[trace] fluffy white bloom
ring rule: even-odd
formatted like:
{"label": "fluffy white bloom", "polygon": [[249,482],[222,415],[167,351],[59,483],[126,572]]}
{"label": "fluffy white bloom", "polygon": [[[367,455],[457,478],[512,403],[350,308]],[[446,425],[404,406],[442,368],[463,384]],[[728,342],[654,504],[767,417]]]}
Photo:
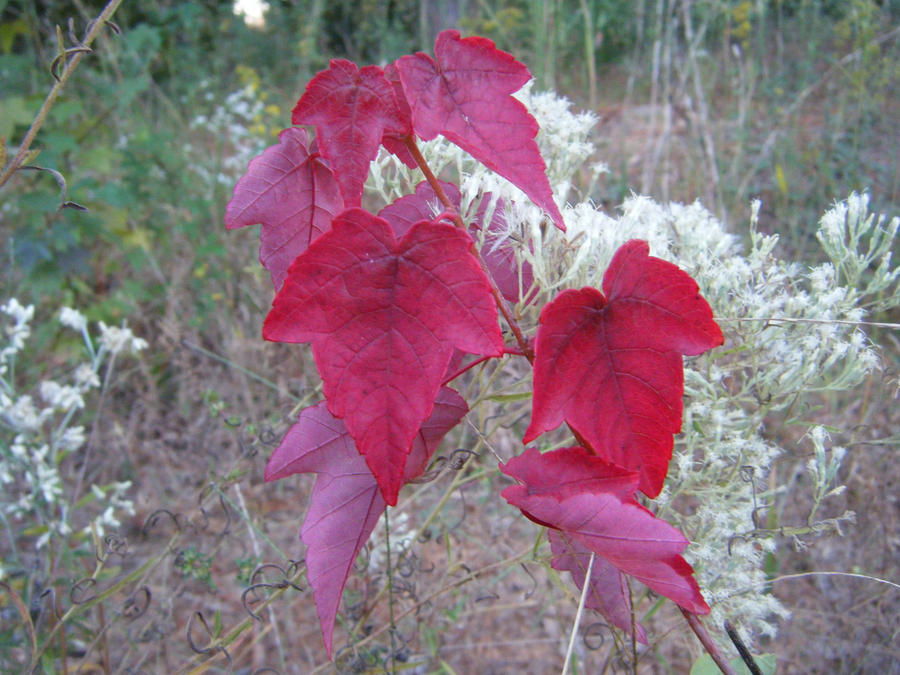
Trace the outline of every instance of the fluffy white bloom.
{"label": "fluffy white bloom", "polygon": [[5,305],[0,306],[0,310],[15,319],[17,325],[24,325],[29,323],[33,317],[34,313],[34,305],[29,305],[26,307],[21,305],[16,298],[10,298]]}
{"label": "fluffy white bloom", "polygon": [[66,451],[73,451],[78,449],[83,446],[86,440],[85,431],[83,426],[73,426],[65,429],[58,441],[57,444],[60,449]]}
{"label": "fluffy white bloom", "polygon": [[79,390],[75,387],[67,385],[62,385],[52,380],[42,381],[40,388],[41,397],[51,406],[60,410],[65,411],[84,407],[84,400]]}
{"label": "fluffy white bloom", "polygon": [[86,390],[90,388],[95,388],[100,386],[100,379],[95,369],[88,364],[80,364],[76,369],[74,373],[74,380],[81,389]]}
{"label": "fluffy white bloom", "polygon": [[147,343],[144,339],[135,337],[133,333],[123,321],[122,327],[107,326],[102,320],[99,324],[101,335],[99,340],[101,347],[113,354],[117,354],[125,349],[135,352],[139,351],[147,347]]}
{"label": "fluffy white bloom", "polygon": [[60,323],[79,332],[83,332],[87,326],[87,320],[85,316],[75,309],[68,307],[62,307],[59,318]]}
{"label": "fluffy white bloom", "polygon": [[10,298],[4,305],[0,306],[0,310],[14,319],[15,323],[7,327],[8,345],[0,353],[0,361],[6,362],[12,356],[23,348],[25,341],[30,335],[30,328],[29,324],[34,314],[34,306],[30,305],[26,307],[22,306],[16,298]]}
{"label": "fluffy white bloom", "polygon": [[15,429],[24,432],[36,432],[41,426],[46,416],[38,411],[30,395],[23,395],[18,397],[14,403],[9,400],[5,395],[2,396],[4,400],[0,401],[0,409],[5,420]]}

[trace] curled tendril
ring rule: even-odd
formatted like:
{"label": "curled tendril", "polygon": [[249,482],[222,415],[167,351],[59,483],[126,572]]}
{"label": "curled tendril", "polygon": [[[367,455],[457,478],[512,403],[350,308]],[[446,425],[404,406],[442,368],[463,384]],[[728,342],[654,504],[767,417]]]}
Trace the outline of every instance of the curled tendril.
{"label": "curled tendril", "polygon": [[477,457],[479,453],[463,448],[457,448],[451,453],[448,465],[451,470],[456,471],[460,471],[471,457]]}
{"label": "curled tendril", "polygon": [[79,605],[87,603],[96,598],[96,592],[95,588],[97,583],[96,579],[90,578],[83,578],[74,584],[69,591],[69,600],[74,605]]}
{"label": "curled tendril", "polygon": [[408,553],[404,553],[396,563],[394,571],[402,577],[407,578],[411,576],[415,571],[415,564],[418,560],[418,557],[414,554]]}
{"label": "curled tendril", "polygon": [[445,467],[452,471],[460,471],[465,465],[470,457],[474,456],[478,457],[478,453],[465,448],[458,448],[451,453],[449,458],[444,456],[439,456],[434,458],[431,469],[420,476],[407,482],[414,484],[424,484],[436,480],[443,471]]}
{"label": "curled tendril", "polygon": [[102,553],[94,553],[98,562],[104,562],[112,555],[116,555],[122,558],[126,557],[127,549],[127,539],[121,538],[114,533],[106,534],[103,540],[104,544],[104,549]]}
{"label": "curled tendril", "polygon": [[259,442],[264,445],[269,446],[277,445],[280,441],[279,437],[272,428],[267,426],[267,427],[259,432],[258,437]]}
{"label": "curled tendril", "polygon": [[305,589],[289,580],[298,572],[302,562],[294,561],[290,561],[287,567],[283,568],[275,563],[264,563],[258,566],[253,572],[250,577],[250,584],[264,583],[256,580],[258,575],[263,574],[267,569],[276,570],[279,574],[279,579],[275,582],[264,582],[276,587],[285,587],[289,586],[298,591],[302,591]]}
{"label": "curled tendril", "polygon": [[[229,665],[229,670],[233,665],[232,658],[227,649],[223,646],[213,644],[216,637],[210,629],[201,611],[196,611],[191,616],[188,621],[186,629],[186,638],[191,649],[196,653],[203,655],[207,655],[219,652],[223,653]],[[205,647],[199,647],[192,637],[194,619],[199,619],[209,639],[209,644]]]}
{"label": "curled tendril", "polygon": [[[148,536],[150,531],[157,525],[162,516],[168,516],[175,526],[176,530],[181,531],[184,529],[183,518],[180,513],[175,513],[163,508],[153,511],[147,518],[142,527],[142,534],[144,537]],[[178,520],[180,516],[182,520]]]}
{"label": "curled tendril", "polygon": [[[246,612],[255,620],[262,621],[263,619],[250,608],[251,599],[250,594],[256,595],[256,601],[260,600],[256,592],[263,588],[275,590],[290,587],[297,591],[303,592],[303,587],[290,580],[299,570],[301,562],[291,560],[285,569],[275,563],[264,563],[256,567],[250,577],[250,585],[242,592],[241,601]],[[273,582],[257,581],[257,577],[264,574],[265,570],[276,570],[281,578]]]}
{"label": "curled tendril", "polygon": [[152,599],[152,594],[148,586],[144,585],[139,588],[128,597],[123,604],[122,609],[122,613],[129,621],[133,621],[144,615],[150,606]]}
{"label": "curled tendril", "polygon": [[595,622],[586,626],[583,632],[582,640],[586,648],[591,651],[596,651],[603,647],[606,641],[606,633],[610,631],[609,626],[602,622]]}
{"label": "curled tendril", "polygon": [[[220,532],[212,533],[215,537],[221,537],[229,534],[233,518],[231,511],[221,493],[218,493],[219,504],[225,516],[225,523]],[[211,522],[210,515],[206,508],[200,505],[199,510],[202,518],[201,525],[198,525],[199,529],[204,532],[208,530]],[[201,493],[198,501],[202,504],[205,499],[217,486],[210,484],[205,487]]]}

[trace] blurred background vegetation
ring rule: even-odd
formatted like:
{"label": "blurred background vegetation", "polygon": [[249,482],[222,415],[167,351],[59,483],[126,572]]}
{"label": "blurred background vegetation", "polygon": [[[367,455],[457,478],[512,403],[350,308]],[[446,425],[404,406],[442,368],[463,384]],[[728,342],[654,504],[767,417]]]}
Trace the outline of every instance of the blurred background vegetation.
{"label": "blurred background vegetation", "polygon": [[[632,189],[662,199],[698,199],[734,226],[745,222],[750,197],[763,199],[763,227],[781,231],[800,253],[808,253],[809,232],[823,206],[853,190],[870,189],[875,209],[888,211],[900,201],[900,125],[896,97],[900,68],[900,0],[710,0],[690,2],[663,0],[568,0],[501,2],[465,0],[313,1],[268,3],[262,25],[249,26],[228,2],[125,2],[114,16],[123,34],[105,33],[64,93],[34,145],[41,153],[32,163],[61,172],[68,184],[68,197],[88,210],[59,209],[60,191],[49,173],[21,172],[0,194],[7,266],[4,282],[35,300],[48,293],[112,318],[138,307],[153,315],[176,276],[196,303],[195,323],[221,310],[220,283],[234,271],[226,261],[221,216],[232,186],[248,160],[289,123],[290,110],[305,82],[333,56],[383,64],[413,50],[430,50],[435,35],[447,26],[490,37],[531,67],[538,89],[553,89],[602,115],[596,136],[611,171],[590,197],[612,208]],[[103,5],[97,1],[0,2],[0,134],[14,150],[50,85],[48,66],[57,54],[56,26],[82,27]]]}
{"label": "blurred background vegetation", "polygon": [[[285,369],[290,350],[260,341],[260,324],[271,298],[271,287],[255,262],[255,232],[223,230],[224,207],[248,162],[290,124],[290,112],[306,81],[335,57],[382,64],[415,50],[431,51],[435,35],[446,27],[489,37],[531,68],[538,89],[554,89],[601,116],[594,137],[609,170],[586,196],[613,210],[632,189],[660,200],[701,201],[743,236],[752,197],[762,199],[761,229],[778,233],[798,260],[816,261],[812,234],[821,211],[853,190],[870,190],[873,212],[900,213],[900,0],[391,0],[268,1],[262,23],[250,24],[226,1],[125,0],[113,18],[121,31],[104,31],[72,77],[34,143],[29,164],[56,171],[66,180],[66,199],[84,208],[60,208],[63,196],[53,173],[21,170],[0,190],[0,231],[3,235],[0,296],[35,304],[46,319],[63,304],[79,308],[91,319],[117,323],[124,318],[152,344],[143,367],[107,406],[116,424],[106,440],[122,450],[123,467],[110,463],[96,469],[144,481],[135,528],[161,504],[195,504],[207,477],[216,475],[228,486],[220,459],[246,460],[269,420],[279,430],[288,409],[283,392],[305,392],[314,377],[302,362]],[[10,159],[53,83],[50,68],[59,51],[57,26],[68,48],[105,4],[94,0],[0,0],[0,137]],[[37,323],[35,336],[45,356],[29,365],[39,373],[52,368],[59,343]],[[214,556],[180,556],[177,569],[202,567],[204,584],[215,578]],[[275,490],[292,505],[284,541],[293,541],[300,513],[297,499]],[[249,363],[259,377],[276,377],[271,387],[247,387]],[[239,469],[260,483],[262,457]],[[149,487],[147,469],[156,461],[169,467]],[[227,455],[236,438],[241,452]],[[256,502],[257,514],[272,509]]]}

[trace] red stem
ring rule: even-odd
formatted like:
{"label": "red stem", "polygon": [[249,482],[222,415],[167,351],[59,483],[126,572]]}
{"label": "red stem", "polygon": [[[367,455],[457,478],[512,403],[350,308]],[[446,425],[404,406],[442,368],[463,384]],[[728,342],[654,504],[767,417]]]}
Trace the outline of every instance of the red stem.
{"label": "red stem", "polygon": [[[442,386],[446,385],[472,368],[490,359],[498,357],[490,356],[483,356],[462,367],[460,370],[444,380]],[[502,355],[513,355],[526,356],[520,349],[505,347]]]}
{"label": "red stem", "polygon": [[[521,355],[525,356],[533,367],[535,358],[533,347],[523,333],[479,252],[475,248],[474,253],[490,283],[492,294],[500,311],[510,328],[521,350]],[[407,136],[403,140],[437,196],[451,215],[456,226],[465,231],[467,229],[456,207],[447,196],[418,147],[413,136]],[[567,424],[576,441],[586,449],[597,455],[596,450],[588,443],[586,439],[573,428]],[[503,353],[509,353],[507,349]]]}
{"label": "red stem", "polygon": [[680,607],[681,612],[685,617],[689,625],[700,641],[707,653],[712,657],[716,664],[724,675],[736,675],[736,672],[706,630],[701,621],[699,616],[685,609]]}
{"label": "red stem", "polygon": [[[505,299],[502,295],[479,252],[474,250],[475,256],[490,282],[491,292],[500,311],[510,328],[525,357],[533,364],[534,360],[534,351],[518,325]],[[464,231],[468,230],[456,207],[448,197],[418,148],[414,138],[411,134],[403,139],[413,157],[437,196],[442,203],[453,216],[454,224]]]}

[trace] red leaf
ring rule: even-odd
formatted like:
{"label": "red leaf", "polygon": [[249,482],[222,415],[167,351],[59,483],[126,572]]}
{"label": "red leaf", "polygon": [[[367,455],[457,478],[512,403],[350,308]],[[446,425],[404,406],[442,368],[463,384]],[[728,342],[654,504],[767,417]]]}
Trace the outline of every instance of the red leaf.
{"label": "red leaf", "polygon": [[330,60],[330,69],[318,73],[308,84],[306,90],[293,110],[292,120],[294,124],[310,124],[316,127],[317,139],[323,155],[334,168],[345,203],[349,206],[359,206],[370,161],[374,159],[385,134],[401,136],[410,133],[408,120],[402,118],[394,90],[379,66],[367,66],[359,70],[353,62],[342,59]]}
{"label": "red leaf", "polygon": [[[618,627],[631,636],[632,631],[630,594],[623,574],[611,563],[596,554],[591,569],[591,581],[585,601],[585,606],[601,613],[610,624]],[[569,571],[578,589],[582,591],[590,562],[591,551],[577,540],[561,532],[550,529],[548,533],[552,553],[551,568],[561,571]],[[647,644],[646,633],[640,623],[635,623],[636,639],[643,644]]]}
{"label": "red leaf", "polygon": [[[396,237],[401,237],[406,234],[413,225],[421,221],[432,221],[438,215],[446,210],[431,185],[426,181],[422,181],[416,186],[414,194],[402,196],[379,211],[378,216],[388,221],[391,226]],[[454,207],[458,209],[460,204],[460,191],[454,184],[440,181],[441,186],[449,200],[453,203]]]}
{"label": "red leaf", "polygon": [[[514,252],[507,246],[501,245],[494,249],[491,234],[505,231],[506,226],[502,201],[497,204],[489,226],[485,249],[480,253],[498,288],[505,298],[513,303],[519,302],[519,272]],[[378,215],[390,222],[396,237],[403,236],[413,224],[422,220],[431,220],[445,210],[431,185],[425,180],[416,186],[414,195],[405,195],[382,209]],[[476,214],[463,216],[465,220],[470,220],[469,233],[475,238],[483,227],[484,218],[491,196],[489,192],[483,196]],[[459,190],[455,185],[440,181],[441,187],[455,208],[459,210],[461,198]],[[528,290],[534,281],[531,266],[527,263],[522,264],[522,288]]]}
{"label": "red leaf", "polygon": [[528,448],[520,455],[505,465],[515,471],[514,476],[528,486],[529,494],[550,494],[560,498],[588,491],[595,492],[607,492],[629,499],[637,489],[638,474],[611,464],[580,446],[559,449],[542,454],[535,448]]}
{"label": "red leaf", "polygon": [[226,207],[225,224],[230,229],[261,223],[260,262],[269,271],[276,290],[281,286],[290,263],[318,236],[329,229],[332,218],[344,207],[333,173],[316,154],[310,154],[305,130],[290,127],[280,133],[278,145],[269,148],[251,161],[247,171],[235,187],[233,197]]}
{"label": "red leaf", "polygon": [[[384,73],[394,92],[394,102],[396,118],[402,120],[403,136],[412,136],[411,112],[403,90],[398,71],[395,64],[388,64],[384,69]],[[403,163],[410,168],[417,168],[417,163],[411,152],[398,134],[385,133],[382,139],[382,143],[388,151],[400,158]]]}
{"label": "red leaf", "polygon": [[421,52],[399,58],[396,64],[412,114],[413,129],[423,140],[430,140],[441,134],[525,192],[534,203],[547,212],[558,227],[564,230],[563,219],[553,199],[551,188],[545,172],[546,168],[535,140],[539,126],[522,103],[512,97],[531,77],[529,70],[511,55],[496,48],[492,41],[481,37],[461,38],[457,30],[445,30],[438,35],[435,47],[435,59]]}
{"label": "red leaf", "polygon": [[693,279],[670,262],[649,256],[648,243],[632,239],[617,251],[602,281],[606,297],[596,289],[566,290],[542,309],[535,347],[533,415],[523,441],[527,442],[566,421],[581,434],[598,455],[622,467],[640,472],[639,489],[652,498],[662,489],[673,447],[673,434],[680,432],[682,416],[683,368],[681,355],[696,355],[723,343],[723,337]]}
{"label": "red leaf", "polygon": [[[270,481],[298,473],[318,473],[301,533],[306,548],[307,579],[313,590],[318,614],[327,651],[331,657],[333,629],[343,590],[354,562],[386,507],[374,477],[359,454],[342,421],[332,417],[324,402],[303,410],[270,459],[266,468],[266,480]],[[432,414],[416,436],[405,470],[405,480],[416,478],[423,473],[431,456],[446,433],[458,423],[467,410],[465,402],[453,389],[441,388]]]}
{"label": "red leaf", "polygon": [[[532,448],[499,467],[501,471],[523,482],[503,490],[502,496],[533,520],[560,531],[622,572],[632,576],[654,590],[694,613],[709,613],[693,575],[693,569],[679,554],[689,545],[687,539],[675,528],[661,520],[639,504],[621,481],[630,479],[618,468],[602,464],[589,465],[575,448],[567,448],[542,455]],[[622,610],[619,604],[603,597],[619,597],[608,588],[594,599],[614,616],[621,616]],[[547,476],[571,459],[574,465],[565,471],[568,475],[559,490],[554,491]],[[575,547],[562,554],[579,556],[582,552]],[[571,561],[562,560],[558,564],[571,568]],[[609,570],[601,567],[601,575],[608,579]],[[539,477],[534,486],[527,481]],[[583,473],[580,481],[575,477]]]}
{"label": "red leaf", "polygon": [[330,411],[343,420],[379,484],[386,502],[395,505],[411,443],[422,422],[429,417],[454,347],[470,353],[499,356],[504,346],[488,281],[470,251],[471,238],[450,224],[418,222],[398,242],[386,221],[356,207],[340,214],[332,223],[332,230],[318,238],[302,256],[296,258],[265,322],[262,334],[266,339],[285,342],[311,342]]}

